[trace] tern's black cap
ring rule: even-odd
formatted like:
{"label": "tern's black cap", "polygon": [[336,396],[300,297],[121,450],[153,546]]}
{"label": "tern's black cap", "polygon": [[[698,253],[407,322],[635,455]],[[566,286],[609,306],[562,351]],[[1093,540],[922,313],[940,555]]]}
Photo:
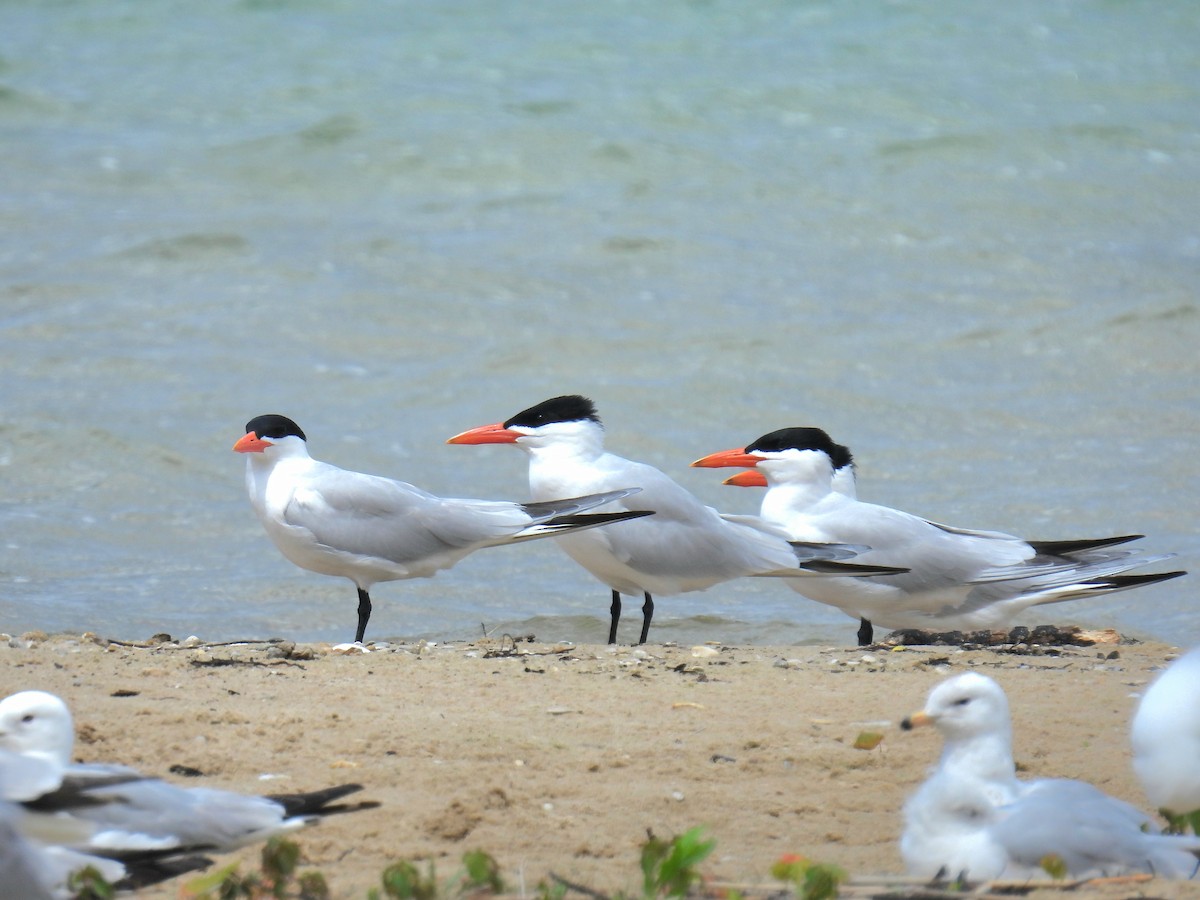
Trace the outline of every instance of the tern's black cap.
{"label": "tern's black cap", "polygon": [[745,447],[746,454],[756,451],[769,452],[781,452],[788,449],[823,451],[829,456],[835,469],[839,469],[853,463],[852,455],[848,448],[833,441],[824,430],[813,427],[788,427],[764,435]]}
{"label": "tern's black cap", "polygon": [[546,400],[515,415],[503,423],[506,429],[513,426],[536,427],[553,423],[590,420],[600,424],[600,420],[593,402],[589,399],[580,395],[565,395]]}
{"label": "tern's black cap", "polygon": [[296,436],[306,441],[306,435],[295,422],[284,416],[276,414],[267,414],[258,416],[249,421],[245,427],[247,433],[253,432],[260,438],[269,438],[278,439],[288,436]]}

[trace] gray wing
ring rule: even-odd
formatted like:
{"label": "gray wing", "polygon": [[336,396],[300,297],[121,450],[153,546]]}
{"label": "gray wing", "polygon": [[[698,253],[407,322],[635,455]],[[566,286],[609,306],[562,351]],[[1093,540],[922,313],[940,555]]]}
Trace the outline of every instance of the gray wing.
{"label": "gray wing", "polygon": [[519,503],[441,498],[404,482],[326,467],[317,478],[296,490],[283,515],[287,525],[306,529],[323,545],[335,551],[407,564],[447,553],[463,553],[527,526],[532,520]]}
{"label": "gray wing", "polygon": [[1192,854],[1200,845],[1200,837],[1156,835],[1148,816],[1129,804],[1107,795],[1089,783],[1062,779],[1048,779],[1032,783],[1024,796],[1011,806],[1000,808],[993,832],[1013,861],[1036,871],[1045,855],[1053,854],[1059,856],[1075,878],[1145,872],[1175,878],[1189,878],[1196,866],[1196,858]]}
{"label": "gray wing", "polygon": [[225,850],[234,848],[304,824],[303,820],[287,819],[282,805],[263,797],[203,788],[180,788],[157,779],[146,778],[105,786],[92,787],[85,793],[95,802],[75,809],[71,815],[95,826],[96,831],[89,842],[88,850],[126,850],[179,848]]}

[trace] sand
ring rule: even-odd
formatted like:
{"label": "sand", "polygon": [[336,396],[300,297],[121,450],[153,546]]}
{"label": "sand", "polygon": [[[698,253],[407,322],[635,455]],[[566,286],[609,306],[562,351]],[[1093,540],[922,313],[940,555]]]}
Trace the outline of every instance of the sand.
{"label": "sand", "polygon": [[[1115,796],[1146,807],[1130,766],[1128,727],[1139,693],[1177,649],[1152,643],[1070,647],[1020,655],[995,649],[931,646],[864,650],[846,647],[588,646],[501,640],[466,643],[377,646],[373,652],[338,652],[326,645],[165,643],[130,646],[92,637],[27,635],[0,644],[0,691],[37,688],[62,695],[76,714],[78,760],[122,762],[181,783],[260,793],[298,792],[354,780],[380,808],[330,818],[297,834],[308,867],[323,870],[336,897],[362,898],[389,862],[434,860],[440,877],[454,873],[464,852],[480,848],[495,856],[513,893],[530,892],[551,873],[607,893],[641,890],[637,856],[648,829],[664,838],[701,825],[718,845],[701,869],[713,881],[769,885],[769,868],[782,854],[795,853],[842,866],[855,880],[904,872],[897,846],[901,805],[935,761],[941,744],[935,732],[900,732],[898,720],[921,707],[928,690],[947,675],[975,668],[1001,681],[1013,707],[1016,758],[1026,775],[1086,778]],[[1158,881],[1083,891],[1086,896],[1200,896],[1200,887]],[[139,893],[143,897],[177,897],[183,878]],[[862,731],[885,736],[874,750],[854,748]],[[216,858],[256,866],[256,848]],[[169,773],[173,765],[204,773],[190,779]]]}

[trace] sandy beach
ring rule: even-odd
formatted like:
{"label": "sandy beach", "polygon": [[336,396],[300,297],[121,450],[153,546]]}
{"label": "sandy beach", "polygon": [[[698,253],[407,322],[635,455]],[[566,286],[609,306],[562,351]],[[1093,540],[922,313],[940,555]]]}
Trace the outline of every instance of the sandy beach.
{"label": "sandy beach", "polygon": [[[195,639],[164,642],[112,642],[93,636],[31,634],[0,643],[2,693],[35,688],[59,693],[75,712],[79,761],[120,761],[177,782],[261,793],[309,790],[347,781],[360,782],[379,808],[331,818],[297,835],[308,867],[323,870],[336,897],[362,898],[389,862],[434,860],[440,877],[453,874],[464,851],[482,848],[495,856],[513,893],[529,893],[551,873],[606,893],[639,890],[638,851],[649,829],[662,838],[702,825],[718,845],[701,870],[714,881],[769,885],[771,864],[787,852],[838,865],[856,880],[904,872],[897,846],[902,803],[935,761],[941,744],[936,733],[902,733],[899,719],[920,708],[929,689],[946,675],[975,668],[1001,681],[1013,707],[1016,758],[1025,775],[1083,778],[1140,807],[1147,806],[1130,767],[1128,727],[1138,696],[1160,667],[1179,652],[1168,645],[1123,643],[1029,649],[920,646],[897,648],[566,645],[505,638],[470,643],[376,645],[369,653],[285,642],[211,645]],[[1200,886],[1157,881],[1084,890],[1098,896],[1200,897]],[[139,893],[145,897],[176,897],[186,877]],[[854,747],[861,732],[880,732],[884,739],[871,751]],[[216,859],[257,866],[257,848]],[[204,773],[190,779],[169,773],[173,765]]]}

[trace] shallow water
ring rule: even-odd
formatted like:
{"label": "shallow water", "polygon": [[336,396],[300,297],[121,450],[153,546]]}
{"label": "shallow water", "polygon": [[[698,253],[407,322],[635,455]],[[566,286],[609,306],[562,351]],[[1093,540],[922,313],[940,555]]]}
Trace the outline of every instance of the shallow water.
{"label": "shallow water", "polygon": [[[79,1],[0,6],[0,225],[0,361],[8,387],[0,411],[0,629],[344,640],[353,634],[355,594],[349,583],[297,571],[268,544],[244,499],[241,459],[228,450],[250,417],[274,410],[302,423],[316,457],[460,496],[525,498],[525,458],[509,448],[444,447],[444,438],[562,392],[585,392],[597,400],[615,452],[654,463],[723,511],[753,512],[757,493],[720,487],[717,473],[686,469],[687,461],[791,423],[824,426],[860,460],[860,496],[952,523],[1051,539],[1138,531],[1188,568],[1196,558],[1197,412],[1200,14],[1191,3],[1027,2],[959,9],[931,2],[591,4],[289,2],[145,3]],[[550,545],[483,551],[432,580],[378,586],[370,636],[447,638],[532,629],[543,639],[602,640],[608,592]],[[777,585],[745,581],[658,602],[656,639],[742,642],[851,641],[854,623]],[[1191,577],[1054,611],[1052,617],[1188,643],[1200,640]]]}

